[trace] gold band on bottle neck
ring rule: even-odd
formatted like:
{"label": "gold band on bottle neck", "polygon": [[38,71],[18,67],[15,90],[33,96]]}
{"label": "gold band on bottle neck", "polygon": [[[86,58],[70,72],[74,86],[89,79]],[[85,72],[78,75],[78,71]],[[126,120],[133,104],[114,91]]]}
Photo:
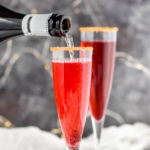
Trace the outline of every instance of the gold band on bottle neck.
{"label": "gold band on bottle neck", "polygon": [[76,51],[74,50],[79,51],[79,50],[86,51],[92,51],[93,49],[93,47],[51,47],[50,50],[53,51]]}
{"label": "gold band on bottle neck", "polygon": [[116,31],[116,33],[119,29],[116,27],[83,27],[79,28],[80,32],[103,32],[107,31],[111,32]]}

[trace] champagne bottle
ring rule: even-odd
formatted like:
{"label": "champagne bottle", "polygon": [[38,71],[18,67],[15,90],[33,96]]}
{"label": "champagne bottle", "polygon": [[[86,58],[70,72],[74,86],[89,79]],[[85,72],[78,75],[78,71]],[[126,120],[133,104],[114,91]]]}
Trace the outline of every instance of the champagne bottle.
{"label": "champagne bottle", "polygon": [[71,21],[69,17],[64,15],[51,13],[52,14],[31,14],[27,15],[18,13],[8,9],[1,5],[0,6],[0,44],[3,42],[15,37],[22,36],[43,36],[60,37],[64,36],[65,37],[67,33],[71,30]]}

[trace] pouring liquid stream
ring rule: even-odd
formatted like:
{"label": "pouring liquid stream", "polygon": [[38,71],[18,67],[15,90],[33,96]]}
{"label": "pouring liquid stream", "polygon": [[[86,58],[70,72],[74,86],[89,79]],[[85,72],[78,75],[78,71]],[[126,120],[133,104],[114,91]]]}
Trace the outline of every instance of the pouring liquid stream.
{"label": "pouring liquid stream", "polygon": [[[65,39],[67,46],[68,47],[74,47],[73,37],[72,36],[70,32],[67,34],[66,35]],[[70,57],[72,61],[74,58],[74,51],[69,51]]]}

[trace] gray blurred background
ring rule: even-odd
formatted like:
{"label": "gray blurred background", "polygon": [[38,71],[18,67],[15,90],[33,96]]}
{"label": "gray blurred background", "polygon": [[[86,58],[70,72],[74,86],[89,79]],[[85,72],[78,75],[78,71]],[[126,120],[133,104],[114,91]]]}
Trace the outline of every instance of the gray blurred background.
{"label": "gray blurred background", "polygon": [[[72,32],[76,47],[80,45],[80,36],[79,27],[90,26],[115,26],[119,27],[115,70],[112,90],[108,107],[109,110],[106,117],[105,126],[118,125],[122,123],[128,123],[132,124],[136,122],[142,122],[150,124],[150,23],[149,19],[150,9],[150,0],[113,0],[109,1],[103,0],[42,0],[0,0],[0,4],[1,4],[15,11],[26,14],[33,13],[44,14],[53,12],[56,13],[61,13],[71,17],[73,25]],[[12,45],[10,42],[0,45],[0,115],[3,116],[12,122],[16,127],[27,126],[36,126],[44,130],[50,131],[54,128],[57,128],[57,114],[52,79],[50,75],[50,65],[51,53],[48,48],[51,46],[64,46],[65,44],[64,39],[54,39],[43,37],[20,37],[20,38],[13,39]],[[91,121],[88,117],[84,132],[84,136],[89,135],[92,131]]]}

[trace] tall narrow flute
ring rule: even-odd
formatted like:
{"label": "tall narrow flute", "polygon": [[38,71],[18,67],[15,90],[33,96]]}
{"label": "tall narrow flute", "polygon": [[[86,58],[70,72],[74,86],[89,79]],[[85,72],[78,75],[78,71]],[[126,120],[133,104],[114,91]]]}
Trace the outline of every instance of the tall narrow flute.
{"label": "tall narrow flute", "polygon": [[112,85],[115,62],[116,41],[118,28],[116,27],[87,27],[83,28],[80,28],[81,34],[81,46],[93,46],[92,67],[91,86],[90,91],[89,110],[90,108],[92,122],[95,141],[95,150],[98,150],[99,148],[101,133],[103,126],[105,115],[105,113],[109,99],[110,94]]}
{"label": "tall narrow flute", "polygon": [[[79,150],[79,145],[81,140],[84,127],[86,119],[86,115],[88,106],[90,91],[91,74],[92,56],[92,49],[94,48],[77,47],[53,47],[55,48],[51,48],[53,55],[52,65],[53,77],[54,90],[57,109],[58,114],[63,134],[66,143],[67,149],[68,150]],[[69,51],[75,51],[75,54],[73,59],[68,55]]]}
{"label": "tall narrow flute", "polygon": [[22,36],[43,36],[60,37],[64,36],[65,37],[67,33],[71,30],[71,21],[69,17],[64,15],[51,13],[49,14],[29,14],[27,15],[18,13],[8,9],[1,5],[0,6],[0,44],[3,42],[15,37]]}

